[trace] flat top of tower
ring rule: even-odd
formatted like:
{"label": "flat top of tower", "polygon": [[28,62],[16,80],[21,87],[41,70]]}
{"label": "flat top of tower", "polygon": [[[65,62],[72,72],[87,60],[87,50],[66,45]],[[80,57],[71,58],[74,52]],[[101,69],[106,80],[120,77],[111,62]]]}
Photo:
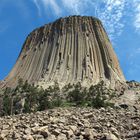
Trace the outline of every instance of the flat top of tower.
{"label": "flat top of tower", "polygon": [[45,25],[47,25],[52,24],[56,22],[60,22],[61,20],[61,22],[65,21],[76,20],[84,20],[82,21],[87,20],[91,20],[101,22],[98,18],[91,16],[86,16],[74,15],[70,15],[72,16],[61,17],[53,22],[52,22],[48,24]]}
{"label": "flat top of tower", "polygon": [[90,16],[84,16],[76,15],[72,15],[70,16],[62,17],[57,20],[64,19],[89,19],[101,21],[96,17]]}
{"label": "flat top of tower", "polygon": [[74,15],[70,15],[72,16],[61,17],[52,22],[48,23],[33,30],[28,36],[32,35],[32,33],[34,33],[36,31],[41,30],[39,29],[43,28],[47,26],[51,26],[50,27],[53,25],[56,25],[57,23],[57,25],[65,23],[63,24],[67,23],[72,24],[74,24],[79,22],[80,21],[87,23],[85,22],[90,21],[98,22],[102,24],[101,20],[95,17],[91,16],[86,16]]}

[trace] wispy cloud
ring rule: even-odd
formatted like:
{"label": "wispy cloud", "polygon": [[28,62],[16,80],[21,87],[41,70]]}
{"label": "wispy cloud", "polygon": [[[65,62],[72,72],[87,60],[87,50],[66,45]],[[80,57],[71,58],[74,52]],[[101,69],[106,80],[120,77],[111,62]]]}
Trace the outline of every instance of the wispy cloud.
{"label": "wispy cloud", "polygon": [[114,40],[115,37],[120,35],[122,33],[124,25],[123,20],[124,13],[126,2],[126,0],[103,0],[100,4],[98,8],[98,15],[99,17],[102,21],[106,28],[111,39]]}
{"label": "wispy cloud", "polygon": [[[39,12],[40,12],[42,8],[44,8],[45,8],[47,11],[50,6],[53,11],[55,15],[60,16],[66,15],[66,13],[70,15],[78,15],[78,14],[82,15],[86,14],[85,15],[90,13],[89,11],[93,10],[92,11],[92,14],[95,14],[93,13],[94,9],[96,0],[59,0],[59,4],[58,5],[58,1],[54,0],[32,0],[36,6]],[[43,5],[43,7],[41,6]],[[90,10],[89,9],[90,7]]]}
{"label": "wispy cloud", "polygon": [[69,14],[73,14],[77,15],[81,14],[79,15],[95,15],[95,9],[97,5],[98,1],[94,0],[61,0],[62,2],[62,4],[65,9],[65,10],[69,12]]}
{"label": "wispy cloud", "polygon": [[[134,19],[132,24],[136,29],[137,31],[140,30],[140,0],[134,0],[130,1],[126,0],[58,0],[60,1],[52,0],[32,0],[36,6],[38,10],[39,15],[41,15],[42,9],[46,9],[46,13],[50,7],[52,10],[52,11],[56,17],[60,16],[71,15],[86,15],[95,16],[101,19],[112,41],[114,41],[117,36],[121,35],[121,34],[123,31],[125,24],[125,14],[127,14],[129,13],[128,9],[126,8],[131,7],[132,14]],[[128,13],[126,13],[126,9],[127,11]]]}
{"label": "wispy cloud", "polygon": [[43,3],[47,11],[48,6],[52,6],[51,7],[57,16],[59,16],[61,14],[61,10],[56,1],[57,0],[42,0]]}
{"label": "wispy cloud", "polygon": [[70,14],[82,14],[95,16],[100,18],[102,21],[107,30],[108,33],[112,40],[118,35],[118,36],[122,33],[124,25],[123,22],[122,18],[124,15],[124,11],[126,3],[126,0],[99,0],[101,1],[93,0],[62,0],[64,7],[66,7]]}
{"label": "wispy cloud", "polygon": [[133,0],[134,10],[134,26],[136,29],[136,31],[140,31],[140,0]]}
{"label": "wispy cloud", "polygon": [[82,14],[83,10],[83,5],[85,2],[85,0],[61,0],[63,5],[66,10],[67,11],[71,14],[77,14],[75,15]]}
{"label": "wispy cloud", "polygon": [[[50,6],[55,15],[60,16],[61,12],[61,9],[56,1],[57,0],[33,0],[33,1],[36,6],[37,7],[39,16],[41,16],[41,14],[42,10],[40,9],[44,8],[46,12],[48,11],[48,7]],[[43,8],[42,6],[43,4]]]}
{"label": "wispy cloud", "polygon": [[41,16],[41,10],[38,0],[33,0],[34,3],[38,11],[38,15]]}

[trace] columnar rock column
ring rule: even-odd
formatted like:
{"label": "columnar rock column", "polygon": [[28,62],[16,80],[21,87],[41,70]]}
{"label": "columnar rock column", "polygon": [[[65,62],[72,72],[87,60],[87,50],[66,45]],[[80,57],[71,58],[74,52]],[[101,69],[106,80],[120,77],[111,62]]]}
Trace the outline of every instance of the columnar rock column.
{"label": "columnar rock column", "polygon": [[31,83],[35,83],[45,87],[52,84],[56,81],[63,86],[69,83],[73,84],[74,83],[81,82],[84,86],[93,85],[103,80],[107,83],[112,87],[118,82],[123,83],[125,79],[119,65],[119,63],[108,37],[103,27],[101,22],[96,18],[91,17],[71,16],[72,17],[61,18],[52,23],[46,25],[35,30],[28,36],[14,67],[8,76],[5,80],[8,85],[15,85],[20,77],[24,80],[27,80]]}

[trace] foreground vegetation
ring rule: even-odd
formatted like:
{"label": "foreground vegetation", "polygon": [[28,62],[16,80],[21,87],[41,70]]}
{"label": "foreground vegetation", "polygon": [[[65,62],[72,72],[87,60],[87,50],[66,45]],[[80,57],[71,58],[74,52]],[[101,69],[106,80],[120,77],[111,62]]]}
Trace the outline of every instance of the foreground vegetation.
{"label": "foreground vegetation", "polygon": [[96,108],[104,107],[113,106],[113,103],[110,103],[110,100],[116,95],[114,91],[106,88],[103,82],[100,82],[98,85],[92,86],[88,89],[87,88],[83,88],[79,82],[75,85],[69,85],[65,86],[61,91],[57,82],[54,86],[51,86],[44,90],[43,88],[34,85],[30,85],[27,81],[23,82],[21,78],[18,83],[18,85],[15,89],[7,88],[0,95],[0,116],[6,115],[10,115],[22,113],[27,113],[46,110],[51,108],[58,107],[77,106],[86,107],[88,106]]}

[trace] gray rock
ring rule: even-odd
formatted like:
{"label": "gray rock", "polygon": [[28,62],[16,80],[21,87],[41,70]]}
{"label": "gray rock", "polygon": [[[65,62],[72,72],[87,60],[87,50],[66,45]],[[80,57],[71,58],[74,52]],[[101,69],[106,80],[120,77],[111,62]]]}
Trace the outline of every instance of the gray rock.
{"label": "gray rock", "polygon": [[136,130],[134,129],[138,130],[139,128],[140,127],[136,125],[138,124],[132,123],[131,128],[132,126],[132,130]]}
{"label": "gray rock", "polygon": [[[17,140],[32,139],[31,136],[32,136],[34,140],[54,139],[58,139],[81,140],[79,139],[97,140],[101,139],[102,140],[118,140],[116,139],[123,140],[134,140],[139,138],[139,130],[140,122],[139,120],[140,118],[137,112],[132,112],[128,110],[122,109],[108,109],[108,108],[103,111],[98,110],[100,109],[84,108],[75,108],[71,107],[71,108],[64,109],[66,108],[58,108],[51,110],[47,111],[50,112],[46,115],[45,111],[29,114],[16,115],[8,117],[4,117],[0,118],[0,131],[1,139],[5,139],[12,140],[12,139]],[[66,122],[64,123],[58,121],[50,122],[50,117],[51,115],[51,118],[57,118],[57,120],[62,117],[66,118]],[[85,118],[83,114],[86,114],[90,112],[94,113],[94,117]],[[12,123],[12,119],[14,121],[13,125],[9,125],[9,127],[5,127],[4,125],[6,125],[11,121]],[[72,116],[65,116],[65,109],[67,113],[69,111]],[[34,123],[39,124],[34,127],[35,126],[30,124],[36,124]],[[3,125],[4,127],[5,130],[3,130]],[[44,125],[44,121],[46,122]],[[49,117],[48,114],[50,115]],[[77,119],[72,119],[75,118]]]}
{"label": "gray rock", "polygon": [[44,140],[44,137],[42,135],[38,134],[37,135],[33,135],[34,140]]}
{"label": "gray rock", "polygon": [[78,131],[77,130],[77,126],[71,125],[68,127],[74,132]]}
{"label": "gray rock", "polygon": [[27,140],[34,140],[33,136],[31,135],[26,135],[22,137],[24,138],[22,139]]}
{"label": "gray rock", "polygon": [[53,135],[58,136],[60,134],[60,130],[58,129],[54,129],[52,132]]}
{"label": "gray rock", "polygon": [[24,134],[31,134],[31,130],[32,129],[28,128],[27,129],[26,128],[24,132],[26,133]]}
{"label": "gray rock", "polygon": [[47,140],[56,140],[56,139],[55,135],[49,135],[47,138]]}
{"label": "gray rock", "polygon": [[84,117],[87,118],[93,117],[93,113],[88,113],[84,114]]}
{"label": "gray rock", "polygon": [[66,136],[69,138],[74,135],[73,131],[71,129],[67,131],[66,132]]}
{"label": "gray rock", "polygon": [[19,133],[15,132],[13,132],[12,137],[14,139],[19,139],[21,136]]}
{"label": "gray rock", "polygon": [[4,138],[9,134],[9,130],[2,130],[0,134],[1,139],[2,138]]}
{"label": "gray rock", "polygon": [[84,132],[86,133],[84,135],[86,139],[94,139],[94,136],[96,136],[95,132],[92,131],[94,130],[87,128],[85,128]]}
{"label": "gray rock", "polygon": [[9,125],[4,125],[2,126],[3,130],[10,128],[9,127]]}
{"label": "gray rock", "polygon": [[61,134],[58,135],[57,140],[67,140],[67,139],[66,135],[61,133]]}
{"label": "gray rock", "polygon": [[104,140],[119,140],[114,134],[110,133],[106,133],[104,134],[106,139]]}

